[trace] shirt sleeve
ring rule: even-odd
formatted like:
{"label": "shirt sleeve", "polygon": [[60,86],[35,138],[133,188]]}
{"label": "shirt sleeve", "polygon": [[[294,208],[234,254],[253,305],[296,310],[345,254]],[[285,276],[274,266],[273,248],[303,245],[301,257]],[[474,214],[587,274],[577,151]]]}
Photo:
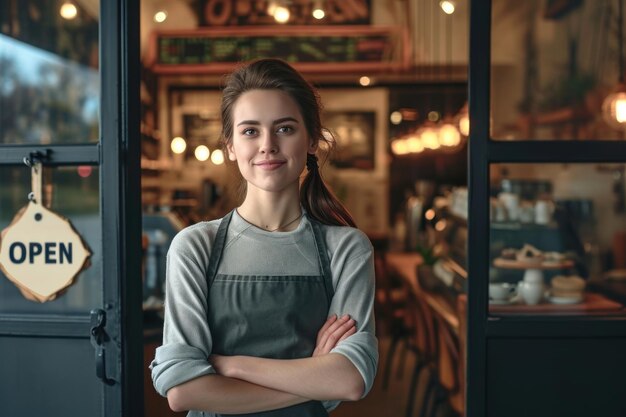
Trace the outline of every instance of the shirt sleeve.
{"label": "shirt sleeve", "polygon": [[378,364],[378,343],[375,333],[374,306],[375,282],[373,252],[371,245],[365,236],[360,233],[356,245],[350,245],[344,253],[337,252],[331,261],[331,268],[333,275],[338,274],[338,279],[328,315],[336,314],[340,316],[348,313],[356,322],[357,329],[356,333],[341,341],[331,352],[342,354],[351,361],[363,377],[365,388],[361,398],[365,397],[372,387]]}
{"label": "shirt sleeve", "polygon": [[205,267],[208,263],[206,249],[211,243],[195,238],[193,230],[183,230],[173,240],[167,255],[165,314],[162,346],[157,348],[155,357],[150,366],[154,387],[160,395],[165,396],[170,388],[201,376],[217,372],[207,360],[212,348],[212,340],[207,318],[207,284]]}

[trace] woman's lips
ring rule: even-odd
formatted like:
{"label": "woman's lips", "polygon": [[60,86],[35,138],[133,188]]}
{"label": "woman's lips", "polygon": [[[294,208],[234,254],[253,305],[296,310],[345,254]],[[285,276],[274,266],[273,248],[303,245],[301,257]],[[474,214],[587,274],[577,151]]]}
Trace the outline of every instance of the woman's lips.
{"label": "woman's lips", "polygon": [[279,168],[285,164],[285,161],[273,160],[266,160],[268,161],[263,161],[255,163],[255,165],[262,169],[267,170],[274,170]]}

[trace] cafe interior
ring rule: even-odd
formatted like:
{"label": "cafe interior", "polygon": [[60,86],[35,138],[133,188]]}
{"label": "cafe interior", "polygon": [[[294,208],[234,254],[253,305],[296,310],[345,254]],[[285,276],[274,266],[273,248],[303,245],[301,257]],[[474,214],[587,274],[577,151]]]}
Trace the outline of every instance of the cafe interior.
{"label": "cafe interior", "polygon": [[[618,375],[624,368],[626,294],[626,154],[586,158],[610,144],[626,140],[626,99],[622,0],[492,0],[484,10],[491,27],[475,27],[469,0],[141,0],[141,139],[142,273],[144,324],[144,415],[152,417],[177,415],[154,390],[147,367],[162,339],[166,252],[175,233],[196,222],[220,218],[240,203],[240,177],[219,146],[221,89],[225,75],[241,61],[272,56],[291,62],[319,90],[324,108],[323,123],[336,137],[336,147],[323,155],[322,175],[371,241],[375,252],[376,287],[375,310],[380,356],[375,386],[365,399],[340,405],[332,416],[437,416],[608,415],[593,410],[626,410],[626,403],[615,396]],[[55,43],[46,41],[46,29],[21,39],[3,22],[0,44],[19,49],[13,38],[45,48],[59,58],[42,71],[41,82],[75,84],[55,129],[69,138],[79,131],[97,141],[92,90],[96,88],[98,0],[39,1],[43,4],[59,3],[58,16],[42,17],[25,10],[17,19],[65,19],[68,23]],[[98,180],[89,167],[58,168],[53,203],[81,228],[81,220],[97,214]],[[10,68],[10,61],[0,54],[0,75],[13,78],[0,85],[3,106],[0,144],[46,134],[35,110],[30,116],[17,117],[19,84],[29,82],[29,75]],[[7,187],[1,195],[0,226],[7,226],[23,192]],[[480,99],[470,100],[472,70],[489,74]],[[5,281],[0,284],[4,305],[22,302]],[[21,170],[0,167],[1,177],[23,182]],[[68,189],[80,187],[82,206],[77,208]],[[598,409],[573,406],[586,401],[597,402]],[[478,194],[471,178],[485,178]],[[89,283],[84,277],[75,285],[80,292]],[[473,45],[473,37],[489,40],[486,45]],[[486,147],[473,146],[481,140],[484,131]]]}

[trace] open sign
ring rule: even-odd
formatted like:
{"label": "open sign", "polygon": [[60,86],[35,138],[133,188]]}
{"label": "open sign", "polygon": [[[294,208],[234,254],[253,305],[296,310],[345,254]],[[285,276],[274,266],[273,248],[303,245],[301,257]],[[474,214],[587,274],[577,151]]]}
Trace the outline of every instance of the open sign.
{"label": "open sign", "polygon": [[21,212],[16,215],[11,225],[4,230],[0,238],[0,268],[5,274],[22,292],[27,298],[42,302],[52,300],[73,283],[78,273],[88,265],[91,252],[67,219],[32,201]]}

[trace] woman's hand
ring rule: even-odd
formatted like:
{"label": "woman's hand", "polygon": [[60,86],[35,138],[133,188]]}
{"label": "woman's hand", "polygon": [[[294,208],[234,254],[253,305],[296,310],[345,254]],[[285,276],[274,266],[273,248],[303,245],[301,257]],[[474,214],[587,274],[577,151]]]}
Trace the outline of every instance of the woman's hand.
{"label": "woman's hand", "polygon": [[339,318],[335,315],[331,316],[320,330],[317,336],[316,347],[312,355],[314,357],[324,355],[330,352],[335,347],[337,343],[343,340],[356,332],[356,322],[347,315],[347,314]]}

